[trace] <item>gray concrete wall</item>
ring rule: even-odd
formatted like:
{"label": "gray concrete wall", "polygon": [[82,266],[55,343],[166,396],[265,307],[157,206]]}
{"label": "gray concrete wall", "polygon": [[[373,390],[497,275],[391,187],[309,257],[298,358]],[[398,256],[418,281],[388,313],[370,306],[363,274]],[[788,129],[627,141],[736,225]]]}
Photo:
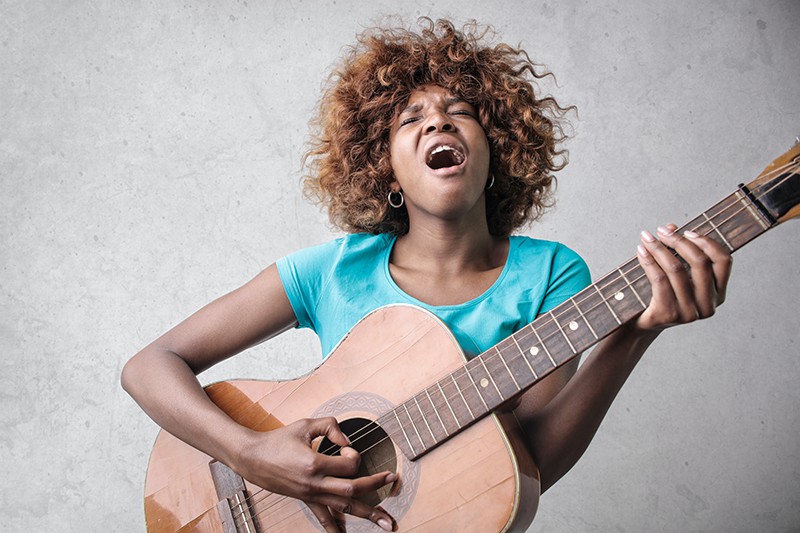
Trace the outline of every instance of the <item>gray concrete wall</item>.
{"label": "gray concrete wall", "polygon": [[[121,365],[139,348],[205,302],[238,286],[284,253],[332,238],[324,215],[301,199],[298,179],[306,127],[328,69],[357,32],[384,14],[467,17],[493,24],[507,42],[521,43],[559,76],[553,94],[580,109],[569,146],[572,163],[560,176],[559,204],[530,234],[563,241],[583,254],[597,276],[634,254],[638,231],[667,221],[684,222],[751,178],[800,135],[800,2],[747,0],[666,1],[368,2],[52,2],[11,0],[0,3],[0,307],[0,458],[0,522],[6,531],[143,531],[142,488],[148,453],[157,429],[117,385]],[[800,223],[789,223],[737,254],[729,300],[712,320],[668,332],[651,349],[622,392],[585,457],[542,501],[533,531],[796,531],[800,526],[800,368],[797,307]],[[306,333],[291,333],[210,370],[204,382],[233,377],[282,378],[308,370],[318,360],[316,341]]]}

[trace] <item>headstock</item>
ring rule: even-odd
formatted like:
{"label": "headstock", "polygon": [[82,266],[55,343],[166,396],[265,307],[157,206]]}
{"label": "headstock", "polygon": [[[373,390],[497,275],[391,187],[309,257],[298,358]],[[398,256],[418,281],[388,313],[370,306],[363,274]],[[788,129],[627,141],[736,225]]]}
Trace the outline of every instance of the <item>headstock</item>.
{"label": "headstock", "polygon": [[769,164],[756,179],[747,185],[751,193],[772,216],[778,223],[800,216],[800,139],[792,148]]}

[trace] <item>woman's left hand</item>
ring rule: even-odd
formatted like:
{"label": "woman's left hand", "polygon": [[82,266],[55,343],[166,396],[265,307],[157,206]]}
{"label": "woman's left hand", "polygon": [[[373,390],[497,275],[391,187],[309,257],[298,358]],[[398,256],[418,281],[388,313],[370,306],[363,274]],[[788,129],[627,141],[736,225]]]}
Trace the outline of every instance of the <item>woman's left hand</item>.
{"label": "woman's left hand", "polygon": [[[633,323],[636,328],[642,330],[661,330],[674,325],[692,322],[713,315],[717,306],[724,302],[733,259],[727,249],[713,240],[690,231],[679,234],[674,224],[658,227],[657,238],[646,231],[642,232],[637,254],[639,262],[643,268],[652,287],[652,297],[649,306]],[[676,257],[670,248],[674,250],[681,257]]]}

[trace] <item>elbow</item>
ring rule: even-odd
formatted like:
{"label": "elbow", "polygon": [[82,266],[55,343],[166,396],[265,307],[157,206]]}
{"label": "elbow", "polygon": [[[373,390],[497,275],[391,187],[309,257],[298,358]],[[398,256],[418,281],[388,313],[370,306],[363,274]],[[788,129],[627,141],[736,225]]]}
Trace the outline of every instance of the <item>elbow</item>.
{"label": "elbow", "polygon": [[138,363],[137,359],[140,355],[138,354],[131,358],[124,366],[120,375],[120,384],[123,390],[127,392],[129,395],[133,396],[133,391],[137,380],[136,377]]}

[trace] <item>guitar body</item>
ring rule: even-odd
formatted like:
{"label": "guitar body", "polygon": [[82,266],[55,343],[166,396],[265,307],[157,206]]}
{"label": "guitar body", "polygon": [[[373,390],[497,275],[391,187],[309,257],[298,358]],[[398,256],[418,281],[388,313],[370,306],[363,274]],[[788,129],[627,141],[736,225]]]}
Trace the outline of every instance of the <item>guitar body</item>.
{"label": "guitar body", "polygon": [[[306,417],[334,416],[343,425],[372,421],[432,383],[436,379],[464,365],[465,357],[452,335],[435,316],[417,307],[397,305],[380,308],[357,324],[321,366],[300,379],[280,382],[244,381],[221,382],[205,387],[210,398],[236,421],[255,430],[268,431]],[[484,417],[413,462],[406,458],[398,446],[387,439],[383,446],[370,446],[362,454],[362,466],[369,473],[389,470],[398,472],[399,479],[386,494],[373,494],[371,503],[380,505],[396,519],[399,531],[475,531],[484,532],[526,530],[536,511],[539,495],[538,471],[523,443],[515,416],[507,413]],[[156,441],[149,462],[145,491],[145,515],[149,533],[189,531],[226,533],[230,531],[322,531],[318,522],[301,501],[262,491],[244,480],[247,523],[226,530],[219,504],[221,499],[209,466],[214,460],[162,430]],[[381,531],[369,521],[346,515],[346,531]]]}

